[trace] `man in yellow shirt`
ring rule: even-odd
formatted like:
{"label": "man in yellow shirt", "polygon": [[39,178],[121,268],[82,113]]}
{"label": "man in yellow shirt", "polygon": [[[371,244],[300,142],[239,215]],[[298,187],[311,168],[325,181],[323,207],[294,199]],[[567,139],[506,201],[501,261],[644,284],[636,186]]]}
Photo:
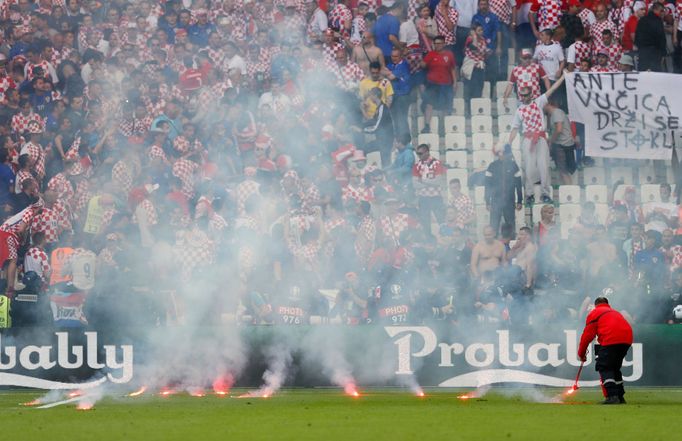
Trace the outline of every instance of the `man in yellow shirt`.
{"label": "man in yellow shirt", "polygon": [[394,92],[391,82],[386,78],[382,77],[381,72],[381,64],[378,62],[372,62],[369,67],[370,71],[370,76],[360,81],[359,88],[359,94],[362,101],[363,109],[363,113],[366,119],[370,119],[374,118],[378,106],[369,99],[369,92],[375,88],[379,88],[382,92],[381,100],[386,106],[390,108],[392,101]]}

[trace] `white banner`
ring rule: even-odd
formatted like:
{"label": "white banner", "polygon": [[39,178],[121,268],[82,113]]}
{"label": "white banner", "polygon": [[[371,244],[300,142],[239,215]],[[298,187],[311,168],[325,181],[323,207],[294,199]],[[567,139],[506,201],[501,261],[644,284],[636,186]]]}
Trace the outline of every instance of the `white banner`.
{"label": "white banner", "polygon": [[566,73],[566,81],[569,115],[570,120],[585,124],[585,138],[583,142],[588,156],[619,158],[670,160],[674,146],[682,146],[682,129],[679,124],[682,113],[682,75],[647,72],[605,73],[574,73]]}

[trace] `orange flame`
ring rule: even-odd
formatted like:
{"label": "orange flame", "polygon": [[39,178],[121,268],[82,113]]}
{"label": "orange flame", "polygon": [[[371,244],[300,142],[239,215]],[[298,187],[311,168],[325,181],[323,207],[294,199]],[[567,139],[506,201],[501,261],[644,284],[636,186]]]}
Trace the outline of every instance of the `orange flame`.
{"label": "orange flame", "polygon": [[344,391],[346,394],[355,398],[360,397],[360,395],[354,383],[347,383],[344,387]]}
{"label": "orange flame", "polygon": [[73,398],[81,396],[83,394],[82,391],[78,390],[76,390],[71,392],[67,395],[68,397],[69,398]]}
{"label": "orange flame", "polygon": [[94,404],[89,402],[81,402],[77,405],[76,409],[82,411],[92,410],[94,408]]}
{"label": "orange flame", "polygon": [[39,399],[33,399],[35,400],[19,404],[22,406],[36,406],[42,404],[42,401]]}
{"label": "orange flame", "polygon": [[145,393],[147,389],[147,386],[142,386],[141,388],[127,395],[130,397],[137,397]]}
{"label": "orange flame", "polygon": [[467,393],[468,394],[460,395],[457,398],[461,400],[467,400],[473,398],[473,396]]}
{"label": "orange flame", "polygon": [[224,375],[216,378],[212,385],[214,393],[219,396],[224,396],[228,395],[231,387],[234,382],[233,376],[229,375]]}
{"label": "orange flame", "polygon": [[206,394],[203,388],[195,388],[197,389],[190,390],[189,393],[192,397],[205,397],[206,395]]}
{"label": "orange flame", "polygon": [[425,397],[425,392],[424,394],[423,390],[419,389],[416,392],[416,396],[421,398],[424,397]]}
{"label": "orange flame", "polygon": [[172,389],[168,388],[162,388],[162,389],[159,393],[161,396],[166,397],[173,395],[177,392],[176,391]]}

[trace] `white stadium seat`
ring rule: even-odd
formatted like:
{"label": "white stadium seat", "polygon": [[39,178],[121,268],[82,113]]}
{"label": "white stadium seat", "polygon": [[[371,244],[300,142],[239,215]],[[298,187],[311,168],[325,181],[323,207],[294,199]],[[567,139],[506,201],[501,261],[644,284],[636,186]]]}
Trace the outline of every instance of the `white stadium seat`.
{"label": "white stadium seat", "polygon": [[498,81],[495,86],[496,96],[499,102],[501,102],[504,96],[504,93],[509,83],[508,81]]}
{"label": "white stadium seat", "polygon": [[[506,107],[502,99],[497,99],[497,113],[498,117],[502,115],[513,115],[518,105],[516,98],[509,98]],[[499,122],[498,125],[499,128]]]}
{"label": "white stadium seat", "polygon": [[608,217],[609,211],[609,209],[608,204],[604,203],[605,204],[595,204],[595,214],[599,223],[603,225],[605,224]]}
{"label": "white stadium seat", "polygon": [[581,206],[578,204],[561,204],[559,208],[559,216],[561,231],[562,238],[566,239],[570,230],[574,227],[577,222],[581,212]]}
{"label": "white stadium seat", "polygon": [[466,135],[463,131],[462,133],[445,133],[445,149],[453,149],[457,150],[462,149],[467,149],[467,139]]}
{"label": "white stadium seat", "polygon": [[445,153],[445,163],[447,167],[452,168],[460,168],[467,169],[467,152],[463,150],[447,150]]}
{"label": "white stadium seat", "polygon": [[439,151],[440,147],[439,146],[439,135],[434,133],[428,133],[424,134],[418,134],[418,145],[423,144],[428,144],[432,153],[435,151]]}
{"label": "white stadium seat", "polygon": [[475,150],[473,153],[473,168],[475,171],[486,170],[489,164],[494,160],[494,156],[491,150]]}
{"label": "white stadium seat", "polygon": [[472,116],[471,121],[471,127],[473,133],[488,133],[492,134],[492,117],[488,115],[484,116],[476,115],[477,116]]}
{"label": "white stadium seat", "polygon": [[656,184],[645,184],[641,186],[641,202],[643,203],[656,202],[660,202],[660,185]]}
{"label": "white stadium seat", "polygon": [[482,93],[482,97],[485,98],[490,98],[491,96],[491,85],[489,81],[485,81],[483,85]]}
{"label": "white stadium seat", "polygon": [[382,163],[381,156],[380,152],[376,151],[372,152],[367,153],[366,158],[366,164],[369,165],[374,165],[379,168],[382,168]]}
{"label": "white stadium seat", "polygon": [[444,117],[444,129],[445,133],[459,133],[466,134],[466,120],[464,116],[457,116],[449,115]]}
{"label": "white stadium seat", "polygon": [[498,133],[504,133],[511,132],[512,129],[513,115],[499,115],[497,121]]}
{"label": "white stadium seat", "polygon": [[606,185],[605,171],[604,169],[595,167],[588,167],[583,170],[584,182],[584,186],[593,185]]}
{"label": "white stadium seat", "polygon": [[471,115],[478,115],[489,116],[493,113],[491,113],[492,106],[490,98],[473,98],[471,101]]}
{"label": "white stadium seat", "polygon": [[465,116],[465,102],[463,98],[454,98],[453,101],[453,110],[451,114],[452,115],[461,116]]}
{"label": "white stadium seat", "polygon": [[[430,133],[435,133],[435,134],[439,133],[439,128],[438,117],[436,116],[432,116],[431,118],[430,129]],[[420,115],[417,119],[418,123],[418,132],[422,133],[421,132],[424,127],[424,117]]]}
{"label": "white stadium seat", "polygon": [[485,187],[483,186],[477,186],[475,187],[474,188],[474,201],[475,205],[485,205]]}
{"label": "white stadium seat", "polygon": [[560,185],[559,188],[559,204],[576,204],[580,203],[580,186],[576,185]]}
{"label": "white stadium seat", "polygon": [[493,135],[489,133],[474,133],[472,137],[472,146],[474,151],[481,150],[488,150],[492,151],[494,144]]}
{"label": "white stadium seat", "polygon": [[608,190],[606,185],[586,185],[585,188],[586,197],[585,200],[592,202],[596,204],[608,204]]}
{"label": "white stadium seat", "polygon": [[638,167],[639,185],[649,184],[654,184],[656,181],[656,176],[655,171],[653,165],[646,165]]}
{"label": "white stadium seat", "polygon": [[468,173],[467,169],[461,168],[456,168],[458,169],[452,168],[454,169],[448,169],[446,177],[448,183],[452,179],[456,178],[460,180],[461,186],[463,188],[468,188]]}
{"label": "white stadium seat", "polygon": [[461,81],[460,80],[457,84],[457,88],[455,93],[455,97],[458,98],[463,98],[464,96],[463,92],[464,90],[464,83]]}

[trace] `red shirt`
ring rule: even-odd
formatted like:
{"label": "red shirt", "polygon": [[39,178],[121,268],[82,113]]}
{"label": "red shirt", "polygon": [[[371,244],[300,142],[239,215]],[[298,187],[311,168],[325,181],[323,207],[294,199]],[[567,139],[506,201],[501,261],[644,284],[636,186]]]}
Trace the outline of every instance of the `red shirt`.
{"label": "red shirt", "polygon": [[619,312],[613,309],[607,304],[600,304],[587,316],[585,329],[582,334],[578,351],[578,356],[582,358],[585,356],[587,348],[596,335],[600,345],[605,346],[619,344],[632,344],[633,340],[633,334],[631,326]]}
{"label": "red shirt", "polygon": [[625,24],[622,39],[622,46],[623,50],[628,51],[633,50],[634,43],[632,38],[632,34],[634,34],[637,27],[638,21],[638,17],[633,13],[628,19]]}
{"label": "red shirt", "polygon": [[452,71],[456,66],[454,55],[449,50],[444,50],[440,52],[434,51],[429,52],[424,58],[423,60],[427,67],[427,80],[428,82],[440,85],[452,85],[454,80],[452,75]]}

